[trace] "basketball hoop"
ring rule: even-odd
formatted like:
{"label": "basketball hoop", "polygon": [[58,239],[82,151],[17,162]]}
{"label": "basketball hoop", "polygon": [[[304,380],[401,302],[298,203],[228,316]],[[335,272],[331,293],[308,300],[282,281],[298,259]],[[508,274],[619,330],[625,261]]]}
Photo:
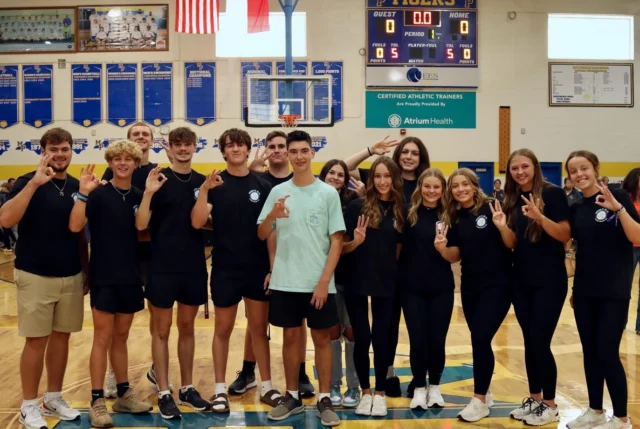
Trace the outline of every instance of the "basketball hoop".
{"label": "basketball hoop", "polygon": [[278,116],[279,120],[280,123],[283,128],[293,128],[297,127],[298,123],[297,122],[301,117],[300,115],[290,114],[286,114],[284,115],[280,115]]}

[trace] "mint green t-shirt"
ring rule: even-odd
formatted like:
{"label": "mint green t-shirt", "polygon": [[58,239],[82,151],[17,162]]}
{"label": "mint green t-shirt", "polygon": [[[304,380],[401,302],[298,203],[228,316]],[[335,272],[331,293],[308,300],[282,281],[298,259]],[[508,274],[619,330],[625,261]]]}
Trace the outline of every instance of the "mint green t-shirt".
{"label": "mint green t-shirt", "polygon": [[[324,270],[330,246],[330,235],[340,231],[345,231],[345,225],[338,192],[334,188],[317,178],[313,184],[303,187],[296,187],[291,180],[276,186],[271,191],[258,218],[258,225],[266,218],[279,198],[289,195],[285,203],[289,209],[289,217],[276,219],[275,224],[277,247],[269,289],[290,292],[313,293]],[[329,285],[329,293],[336,293],[333,275]]]}

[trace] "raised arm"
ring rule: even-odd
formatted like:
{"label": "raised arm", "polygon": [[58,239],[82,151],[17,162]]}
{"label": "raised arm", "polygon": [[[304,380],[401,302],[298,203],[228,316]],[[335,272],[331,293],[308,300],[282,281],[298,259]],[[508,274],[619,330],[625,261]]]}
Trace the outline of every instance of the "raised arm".
{"label": "raised arm", "polygon": [[434,246],[444,259],[451,263],[455,263],[460,261],[460,250],[458,246],[447,247],[448,240],[447,239],[447,235],[449,228],[448,226],[444,226],[442,230],[438,228],[440,227],[436,223],[436,237],[434,241]]}
{"label": "raised arm", "polygon": [[517,238],[516,234],[509,228],[506,219],[506,215],[502,210],[500,202],[497,200],[495,200],[495,205],[492,205],[489,201],[489,206],[491,210],[492,214],[492,220],[494,224],[497,228],[500,233],[504,245],[510,249],[514,249],[516,244]]}
{"label": "raised arm", "polygon": [[28,181],[25,179],[18,179],[14,185],[18,190],[21,186],[20,190],[15,196],[13,191],[10,195],[11,199],[4,203],[0,209],[0,225],[4,228],[10,228],[19,223],[25,213],[34,194],[38,188],[51,180],[54,175],[54,171],[48,164],[53,155],[45,155],[42,158],[32,179]]}
{"label": "raised arm", "polygon": [[397,146],[399,143],[395,140],[387,140],[390,136],[386,136],[384,139],[367,148],[356,153],[344,160],[352,177],[359,179],[361,178],[357,169],[358,165],[371,156],[376,155],[382,155],[390,152],[391,148]]}
{"label": "raised arm", "polygon": [[150,218],[152,213],[150,209],[151,200],[154,194],[160,189],[167,179],[165,175],[161,173],[162,167],[157,167],[150,171],[146,181],[145,189],[140,206],[136,215],[136,228],[140,231],[147,229],[149,225]]}
{"label": "raised arm", "polygon": [[82,167],[79,182],[79,194],[75,202],[70,215],[69,224],[69,229],[73,232],[81,232],[84,228],[87,221],[86,214],[86,207],[89,195],[95,190],[100,183],[94,172],[95,164],[89,164],[86,169]]}
{"label": "raised arm", "polygon": [[[570,225],[568,220],[564,220],[557,222],[553,221],[542,213],[539,208],[540,206],[540,201],[534,201],[532,196],[530,201],[524,195],[520,196],[525,203],[523,207],[523,215],[539,223],[546,233],[553,238],[558,241],[565,243],[571,239]],[[562,203],[568,204],[565,199]]]}
{"label": "raised arm", "polygon": [[[628,240],[633,243],[640,243],[640,223],[638,223],[638,213],[637,213],[630,198],[627,194],[621,195],[621,202],[618,201],[607,187],[602,187],[598,186],[598,188],[602,194],[596,197],[596,204],[597,204],[613,212],[620,222],[623,228],[625,234]],[[630,213],[631,209],[634,211]]]}
{"label": "raised arm", "polygon": [[208,175],[206,179],[200,187],[199,195],[191,213],[191,220],[193,228],[198,229],[204,228],[206,224],[213,207],[208,201],[209,190],[213,189],[223,184],[223,179],[219,176],[220,172],[219,170],[213,170],[213,172]]}
{"label": "raised arm", "polygon": [[354,251],[365,241],[366,237],[366,231],[370,220],[361,214],[358,218],[357,226],[354,230],[353,237],[352,241],[344,242],[343,241],[341,253],[346,254],[350,253]]}
{"label": "raised arm", "polygon": [[286,195],[275,202],[271,211],[260,224],[258,228],[258,237],[262,240],[267,239],[274,228],[276,219],[281,218],[287,218],[289,215],[289,209],[285,203],[289,195]]}

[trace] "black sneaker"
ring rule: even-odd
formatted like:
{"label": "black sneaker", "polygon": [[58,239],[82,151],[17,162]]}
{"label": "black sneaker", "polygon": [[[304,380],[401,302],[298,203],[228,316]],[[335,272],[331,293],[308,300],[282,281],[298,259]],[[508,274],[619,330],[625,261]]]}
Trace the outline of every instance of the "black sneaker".
{"label": "black sneaker", "polygon": [[164,394],[158,401],[158,408],[163,419],[168,419],[181,418],[181,413],[176,404],[173,398],[170,394]]}
{"label": "black sneaker", "polygon": [[308,376],[305,372],[299,378],[299,393],[302,398],[309,398],[315,396],[315,389]]}
{"label": "black sneaker", "polygon": [[257,386],[256,378],[255,377],[255,373],[249,374],[245,373],[241,371],[238,371],[236,380],[228,387],[228,394],[239,395],[245,393],[248,389],[253,388]]}
{"label": "black sneaker", "polygon": [[211,409],[211,404],[203,399],[195,388],[191,387],[184,392],[180,388],[179,397],[179,404],[188,406],[192,407],[195,411],[207,411]]}
{"label": "black sneaker", "polygon": [[304,410],[304,406],[301,399],[296,399],[287,392],[284,398],[280,402],[277,407],[273,408],[268,414],[268,418],[271,420],[277,420],[275,421],[283,420],[295,414],[302,413]]}
{"label": "black sneaker", "polygon": [[386,379],[385,386],[385,395],[389,397],[398,398],[396,397],[401,397],[402,393],[400,385],[400,381],[398,377],[394,376],[395,377],[390,377]]}

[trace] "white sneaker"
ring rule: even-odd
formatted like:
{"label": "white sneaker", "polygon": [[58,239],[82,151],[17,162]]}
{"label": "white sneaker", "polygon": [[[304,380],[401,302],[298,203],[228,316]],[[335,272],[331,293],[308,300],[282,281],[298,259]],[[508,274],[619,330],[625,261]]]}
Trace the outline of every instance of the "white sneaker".
{"label": "white sneaker", "polygon": [[26,429],[48,429],[47,422],[43,418],[40,410],[37,405],[29,405],[21,408],[20,413],[19,423],[25,426]]}
{"label": "white sneaker", "polygon": [[106,378],[106,384],[104,390],[104,398],[117,398],[117,383],[115,375],[112,369],[109,369]]}
{"label": "white sneaker", "polygon": [[485,400],[487,407],[489,407],[490,408],[494,406],[494,399],[493,401],[491,392],[487,392]]}
{"label": "white sneaker", "polygon": [[427,401],[427,390],[424,386],[420,388],[415,388],[413,398],[410,404],[410,409],[416,409],[420,408],[423,410],[428,410]]}
{"label": "white sneaker", "polygon": [[533,399],[534,398],[529,397],[523,400],[521,406],[515,409],[510,412],[510,417],[519,421],[523,421],[523,418],[534,412],[541,404]]}
{"label": "white sneaker", "polygon": [[54,399],[48,399],[45,392],[44,401],[42,407],[42,414],[46,416],[53,417],[60,419],[60,420],[69,421],[77,419],[80,417],[80,413],[76,410],[70,407],[62,397],[52,398]]}
{"label": "white sneaker", "polygon": [[627,422],[623,422],[617,417],[613,416],[613,417],[604,423],[592,429],[632,429],[631,419],[629,416]]}
{"label": "white sneaker", "polygon": [[361,399],[355,411],[356,415],[370,416],[372,409],[373,398],[371,394],[364,394]]}
{"label": "white sneaker", "polygon": [[560,421],[558,409],[549,407],[546,403],[540,403],[540,405],[531,413],[527,415],[523,418],[524,423],[528,425],[535,426],[541,426]]}
{"label": "white sneaker", "polygon": [[373,404],[371,412],[371,416],[382,417],[387,416],[386,396],[374,395],[373,398]]}
{"label": "white sneaker", "polygon": [[427,404],[428,408],[445,408],[445,402],[442,396],[438,385],[429,385],[427,392],[427,397],[428,399]]}
{"label": "white sneaker", "polygon": [[473,397],[470,402],[458,415],[458,417],[465,421],[470,422],[475,422],[480,420],[485,417],[489,416],[490,412],[489,408],[486,403],[482,402],[479,398]]}
{"label": "white sneaker", "polygon": [[587,408],[582,414],[575,419],[567,423],[567,428],[572,429],[592,429],[607,422],[606,411],[604,409],[602,414],[595,413],[597,412],[591,408]]}

